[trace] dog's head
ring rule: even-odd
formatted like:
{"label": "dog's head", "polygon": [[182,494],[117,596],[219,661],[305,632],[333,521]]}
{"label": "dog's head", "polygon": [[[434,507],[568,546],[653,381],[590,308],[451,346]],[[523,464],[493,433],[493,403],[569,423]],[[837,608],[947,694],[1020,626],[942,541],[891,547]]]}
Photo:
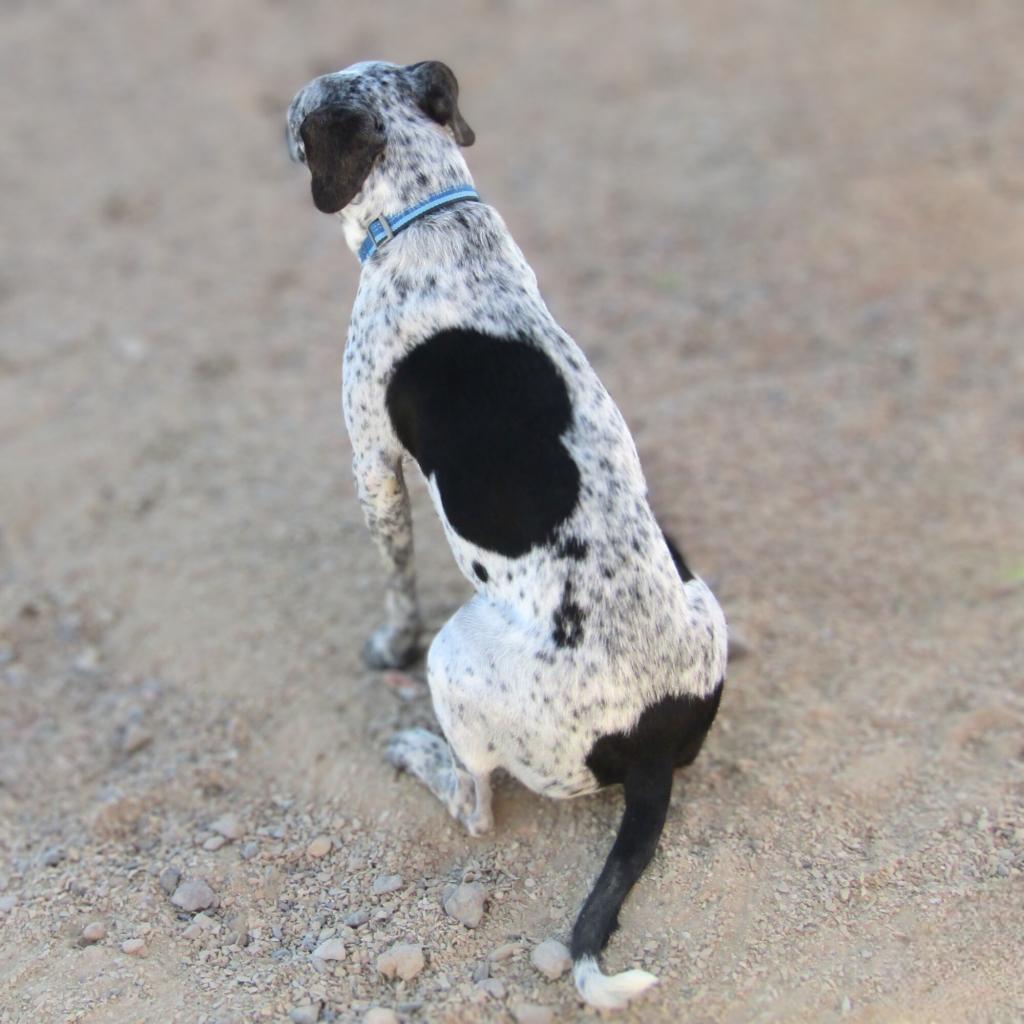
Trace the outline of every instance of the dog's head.
{"label": "dog's head", "polygon": [[367,185],[371,175],[390,174],[390,191],[400,196],[417,182],[403,182],[403,177],[428,177],[409,157],[414,152],[425,154],[441,145],[442,151],[435,154],[435,162],[444,163],[443,148],[472,145],[475,135],[458,110],[458,83],[450,68],[438,61],[427,61],[403,67],[384,62],[365,62],[313,80],[294,97],[287,116],[287,139],[291,158],[309,165],[313,198],[316,208],[325,213],[338,213],[351,203]]}

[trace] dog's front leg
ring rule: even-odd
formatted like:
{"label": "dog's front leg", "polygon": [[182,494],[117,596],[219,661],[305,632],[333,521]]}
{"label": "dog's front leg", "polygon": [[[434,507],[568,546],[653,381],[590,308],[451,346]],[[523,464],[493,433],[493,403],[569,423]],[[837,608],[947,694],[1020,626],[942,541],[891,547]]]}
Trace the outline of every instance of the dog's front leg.
{"label": "dog's front leg", "polygon": [[386,568],[386,621],[367,640],[363,649],[364,662],[372,668],[399,668],[408,665],[417,655],[421,624],[415,585],[411,507],[399,456],[393,462],[384,459],[358,460],[354,467],[358,494],[369,530],[379,550]]}

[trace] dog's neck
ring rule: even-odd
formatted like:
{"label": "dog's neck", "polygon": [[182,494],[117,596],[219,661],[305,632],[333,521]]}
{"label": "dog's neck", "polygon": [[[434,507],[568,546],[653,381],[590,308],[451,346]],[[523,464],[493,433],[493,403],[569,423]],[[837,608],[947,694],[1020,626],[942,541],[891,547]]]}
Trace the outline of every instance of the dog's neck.
{"label": "dog's neck", "polygon": [[423,154],[423,140],[417,139],[412,144],[388,149],[371,172],[357,196],[337,215],[342,223],[346,244],[356,255],[366,236],[370,222],[381,216],[390,217],[421,202],[430,196],[460,185],[474,185],[465,159],[446,131],[443,135],[435,130],[428,139],[434,154]]}

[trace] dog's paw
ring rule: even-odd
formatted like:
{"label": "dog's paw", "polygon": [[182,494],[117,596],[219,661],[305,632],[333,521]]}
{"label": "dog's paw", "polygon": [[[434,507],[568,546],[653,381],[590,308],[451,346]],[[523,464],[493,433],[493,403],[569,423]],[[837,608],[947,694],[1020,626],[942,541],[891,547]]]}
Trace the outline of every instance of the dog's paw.
{"label": "dog's paw", "polygon": [[419,654],[419,648],[417,640],[418,629],[398,629],[387,624],[374,631],[364,644],[362,654],[364,662],[369,668],[377,670],[388,669],[399,669],[407,667],[415,661]]}

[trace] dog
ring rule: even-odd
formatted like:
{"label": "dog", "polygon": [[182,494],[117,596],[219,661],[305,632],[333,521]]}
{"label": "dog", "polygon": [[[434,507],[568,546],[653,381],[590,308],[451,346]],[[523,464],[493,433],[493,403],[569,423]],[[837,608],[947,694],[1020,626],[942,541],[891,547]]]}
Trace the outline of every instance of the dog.
{"label": "dog", "polygon": [[419,466],[459,568],[476,590],[433,639],[426,660],[432,703],[444,738],[420,728],[397,733],[387,750],[390,762],[420,779],[474,836],[492,828],[490,775],[501,767],[538,794],[566,799],[622,783],[626,806],[616,840],[571,932],[572,975],[583,1001],[601,1009],[620,1008],[658,980],[642,969],[606,976],[598,963],[626,897],[654,855],[666,818],[675,769],[695,759],[719,707],[727,660],[727,627],[720,605],[656,523],[635,445],[624,419],[580,349],[554,320],[540,295],[534,274],[495,209],[478,198],[462,153],[475,136],[458,109],[458,80],[441,61],[404,66],[368,61],[315,79],[298,92],[287,113],[287,139],[292,158],[308,166],[315,208],[339,216],[347,244],[363,261],[344,357],[343,400],[358,498],[387,571],[386,620],[367,640],[363,657],[372,668],[403,667],[417,656],[421,625],[415,585],[411,515],[402,462],[411,459]]}

